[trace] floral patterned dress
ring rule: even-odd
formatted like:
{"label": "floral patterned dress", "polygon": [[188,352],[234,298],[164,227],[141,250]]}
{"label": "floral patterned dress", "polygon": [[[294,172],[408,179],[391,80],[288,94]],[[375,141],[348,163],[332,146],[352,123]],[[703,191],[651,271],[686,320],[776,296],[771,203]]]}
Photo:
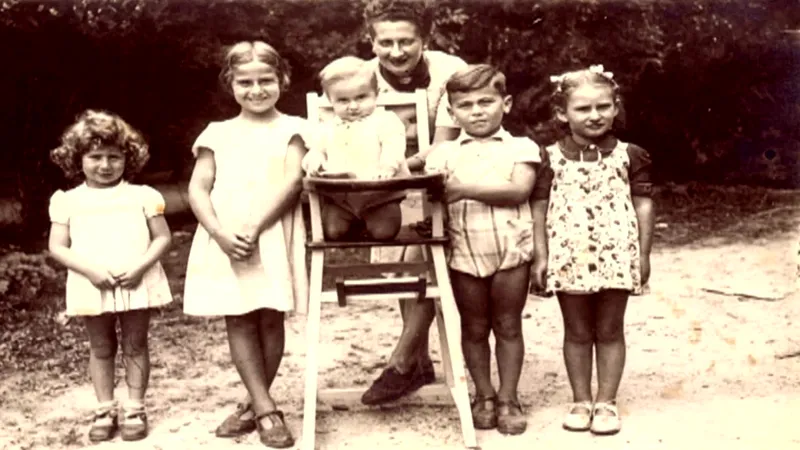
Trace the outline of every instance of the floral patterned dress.
{"label": "floral patterned dress", "polygon": [[548,252],[547,287],[548,291],[581,294],[592,293],[608,289],[621,289],[630,291],[636,294],[641,293],[641,281],[638,220],[633,206],[629,176],[630,161],[626,150],[628,144],[618,141],[617,145],[609,154],[594,161],[574,161],[566,158],[559,143],[545,148],[554,173],[548,206],[546,230],[548,239]]}

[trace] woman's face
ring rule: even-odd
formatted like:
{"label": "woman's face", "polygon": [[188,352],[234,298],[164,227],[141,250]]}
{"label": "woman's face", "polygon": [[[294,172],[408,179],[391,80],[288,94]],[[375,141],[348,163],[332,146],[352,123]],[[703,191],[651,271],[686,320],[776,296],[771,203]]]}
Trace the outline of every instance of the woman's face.
{"label": "woman's face", "polygon": [[380,63],[386,70],[399,77],[406,77],[415,69],[422,56],[424,48],[424,42],[416,25],[407,21],[379,21],[372,24],[373,34],[371,39],[373,52],[377,57]]}

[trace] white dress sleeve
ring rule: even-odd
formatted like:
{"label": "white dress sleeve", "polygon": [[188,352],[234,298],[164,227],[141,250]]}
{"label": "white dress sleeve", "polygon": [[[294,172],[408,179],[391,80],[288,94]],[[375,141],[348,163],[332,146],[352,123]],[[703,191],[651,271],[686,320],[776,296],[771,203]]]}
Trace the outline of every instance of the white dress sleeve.
{"label": "white dress sleeve", "polygon": [[68,197],[63,190],[58,190],[51,196],[48,210],[51,222],[60,224],[69,225],[70,214],[69,212]]}
{"label": "white dress sleeve", "polygon": [[218,135],[216,123],[212,122],[206,127],[196,139],[192,147],[192,154],[196,157],[198,156],[200,148],[205,148],[213,152],[217,152],[219,149],[217,134]]}
{"label": "white dress sleeve", "polygon": [[163,195],[155,189],[149,186],[141,185],[140,190],[141,200],[145,217],[149,219],[164,214],[166,204]]}

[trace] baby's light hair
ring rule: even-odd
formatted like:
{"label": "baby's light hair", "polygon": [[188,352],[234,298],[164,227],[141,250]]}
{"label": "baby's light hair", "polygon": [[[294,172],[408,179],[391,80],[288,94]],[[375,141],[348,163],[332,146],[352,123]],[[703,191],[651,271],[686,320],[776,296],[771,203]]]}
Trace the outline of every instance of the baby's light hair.
{"label": "baby's light hair", "polygon": [[277,75],[281,91],[286,91],[290,84],[290,69],[287,64],[274,48],[270,45],[262,41],[242,41],[228,48],[224,58],[222,70],[220,73],[220,80],[227,91],[231,91],[231,85],[233,78],[233,71],[240,65],[255,61],[261,62],[271,67]]}
{"label": "baby's light hair", "polygon": [[486,64],[470,65],[454,73],[450,78],[446,84],[446,90],[449,97],[456,93],[465,93],[481,89],[490,86],[496,90],[501,96],[505,96],[507,92],[505,75],[493,66]]}
{"label": "baby's light hair", "polygon": [[149,148],[141,134],[116,114],[109,112],[89,109],[81,113],[76,120],[63,134],[61,138],[61,145],[51,151],[50,156],[52,161],[61,168],[69,179],[79,179],[83,174],[82,159],[84,155],[99,148],[108,147],[120,150],[125,158],[125,168],[122,178],[129,181],[140,172],[149,159]]}
{"label": "baby's light hair", "polygon": [[369,0],[365,7],[363,15],[366,27],[370,36],[374,37],[375,33],[373,26],[374,23],[384,21],[406,21],[415,25],[420,36],[424,39],[430,36],[433,25],[433,15],[432,10],[429,6],[427,1],[423,0]]}
{"label": "baby's light hair", "polygon": [[357,77],[363,79],[377,94],[378,90],[378,86],[375,68],[371,66],[368,62],[360,58],[353,56],[344,56],[333,61],[328,64],[320,71],[319,75],[320,83],[324,92],[327,94],[330,86],[337,82]]}
{"label": "baby's light hair", "polygon": [[587,83],[608,86],[611,90],[615,104],[620,105],[621,101],[619,94],[619,86],[613,78],[613,73],[606,71],[602,65],[593,65],[588,68],[568,72],[550,77],[550,81],[554,83],[555,87],[552,97],[552,103],[555,108],[565,109],[568,99],[572,92],[582,85]]}

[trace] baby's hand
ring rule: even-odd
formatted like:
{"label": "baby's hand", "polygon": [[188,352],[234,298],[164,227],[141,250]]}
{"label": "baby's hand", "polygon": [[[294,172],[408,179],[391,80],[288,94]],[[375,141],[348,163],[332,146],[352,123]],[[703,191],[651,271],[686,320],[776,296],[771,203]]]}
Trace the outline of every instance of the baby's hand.
{"label": "baby's hand", "polygon": [[96,287],[100,289],[114,289],[118,283],[112,273],[106,269],[101,267],[96,268],[92,268],[86,275],[90,282]]}
{"label": "baby's hand", "polygon": [[315,176],[323,169],[326,162],[326,157],[323,153],[316,151],[309,151],[303,159],[301,165],[303,169],[307,175]]}
{"label": "baby's hand", "polygon": [[396,177],[395,176],[397,171],[395,169],[391,168],[382,168],[378,170],[378,171],[375,175],[375,179],[380,180],[388,179]]}

